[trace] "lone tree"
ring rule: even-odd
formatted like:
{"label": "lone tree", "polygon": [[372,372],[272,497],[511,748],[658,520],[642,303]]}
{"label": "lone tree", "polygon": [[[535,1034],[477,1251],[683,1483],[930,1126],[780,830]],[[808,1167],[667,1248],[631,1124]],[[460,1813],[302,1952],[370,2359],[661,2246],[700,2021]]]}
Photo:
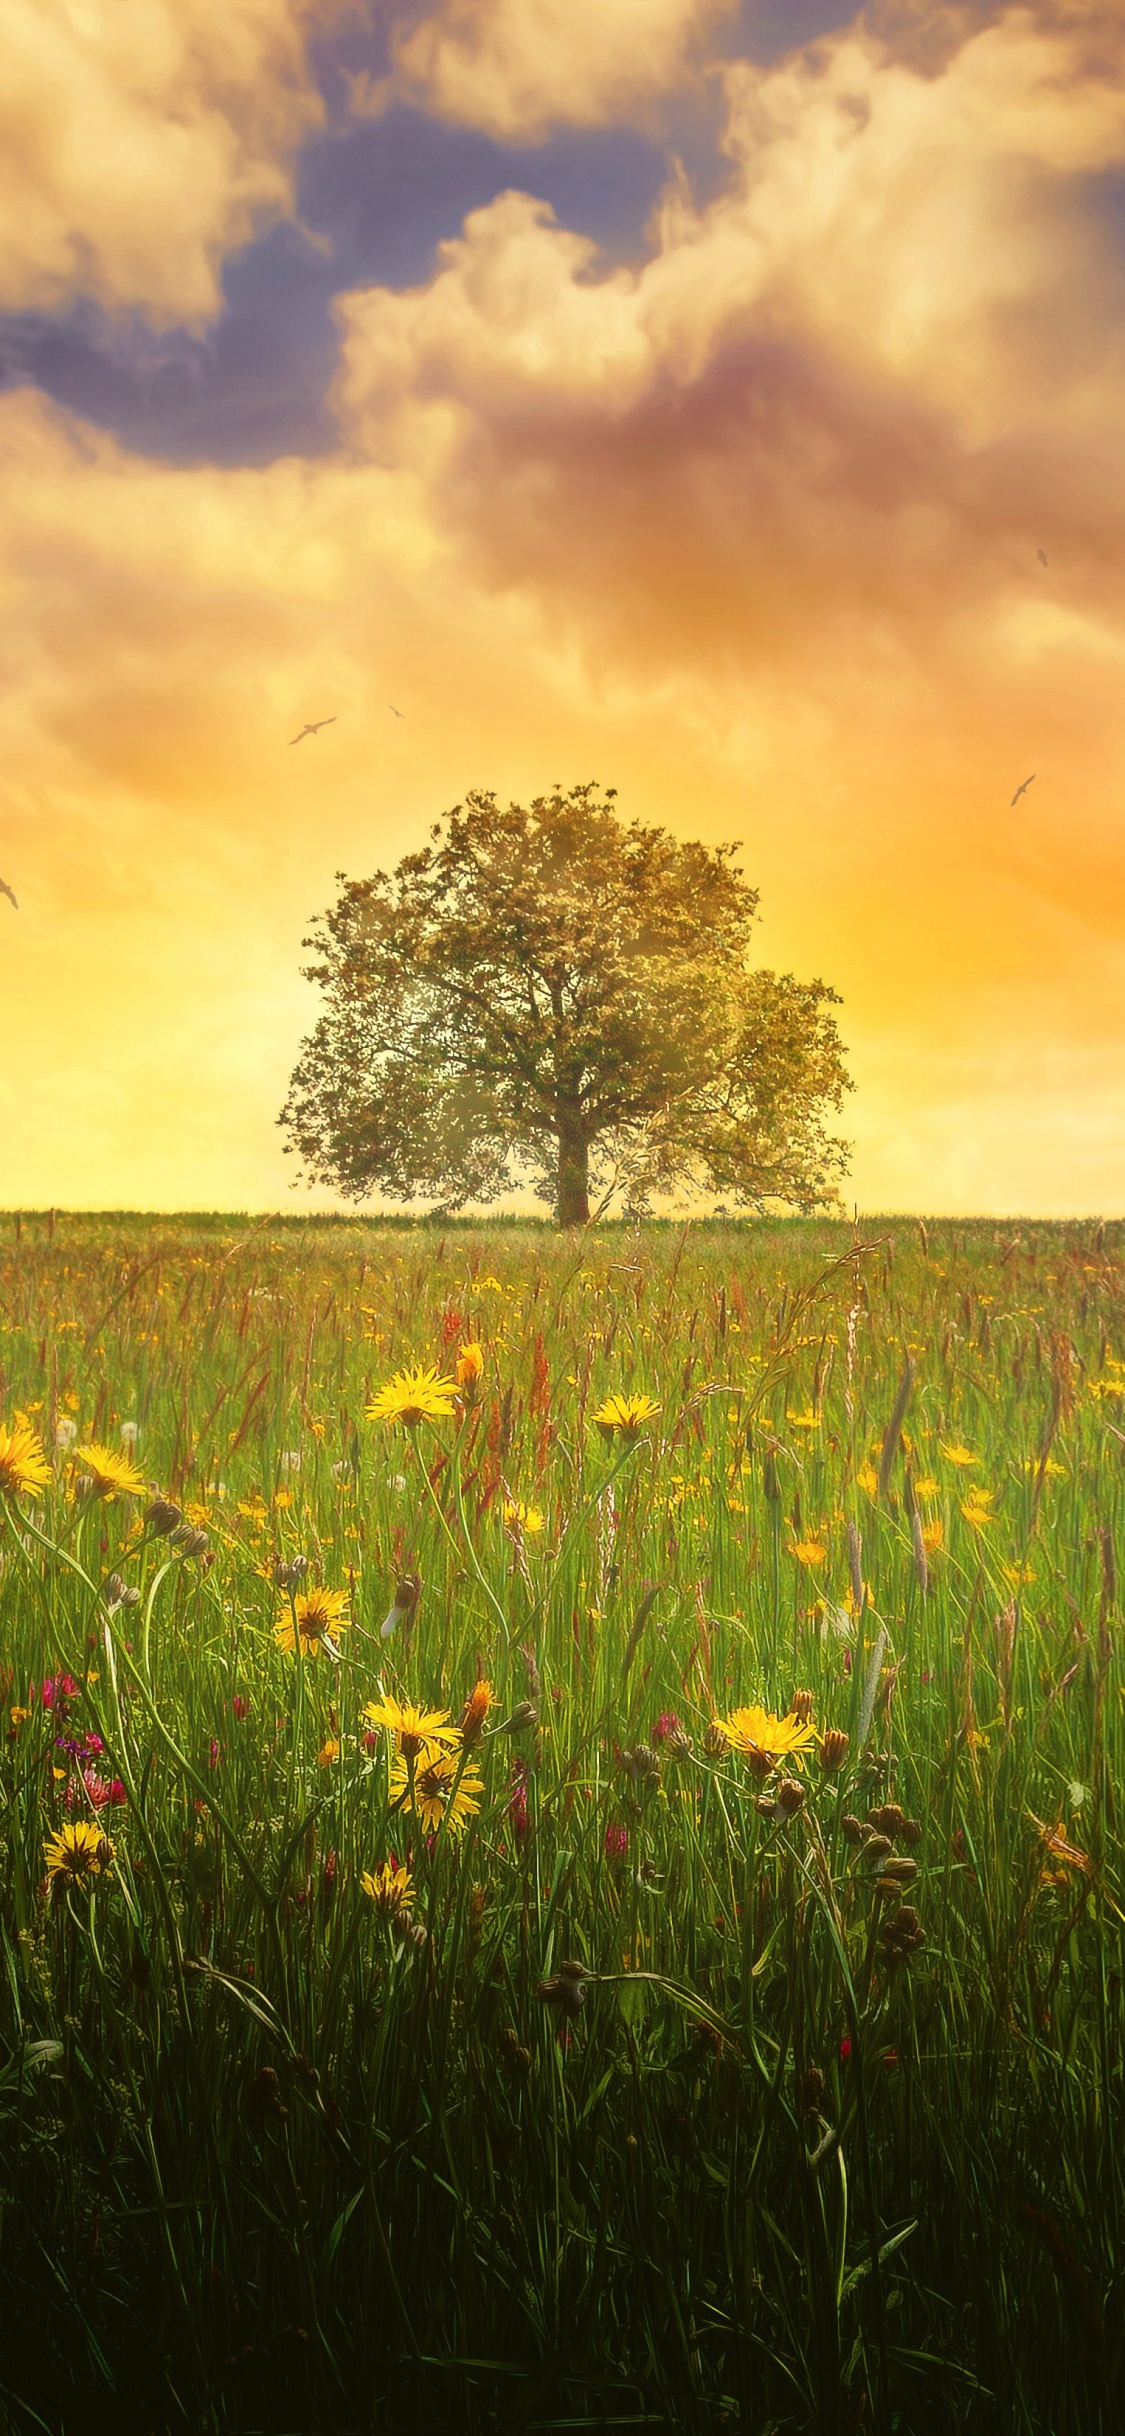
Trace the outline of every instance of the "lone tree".
{"label": "lone tree", "polygon": [[491,793],[475,792],[430,831],[431,843],[386,874],[349,882],[306,942],[317,958],[305,974],[324,988],[327,1006],[301,1053],[281,1117],[307,1176],[358,1200],[374,1190],[407,1201],[421,1194],[453,1209],[531,1180],[565,1227],[584,1224],[619,1195],[627,1210],[643,1209],[653,1193],[689,1188],[757,1208],[776,1201],[808,1211],[833,1202],[846,1151],[824,1131],[824,1113],[850,1088],[830,1007],[840,1002],[829,987],[751,968],[748,943],[759,896],[743,879],[730,844],[713,850],[616,817],[612,796],[589,783],[502,810]]}

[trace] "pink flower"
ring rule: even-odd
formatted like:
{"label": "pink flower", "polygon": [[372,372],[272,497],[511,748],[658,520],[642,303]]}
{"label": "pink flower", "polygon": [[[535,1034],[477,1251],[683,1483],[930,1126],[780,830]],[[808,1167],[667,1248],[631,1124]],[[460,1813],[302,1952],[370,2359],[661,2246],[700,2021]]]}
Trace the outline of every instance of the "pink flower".
{"label": "pink flower", "polygon": [[210,1769],[214,1770],[219,1766],[221,1758],[221,1750],[219,1742],[212,1736],[209,1746],[209,1757],[208,1764]]}
{"label": "pink flower", "polygon": [[623,1860],[628,1848],[628,1829],[622,1824],[608,1824],[605,1833],[604,1848],[607,1857],[612,1860]]}
{"label": "pink flower", "polygon": [[529,1808],[526,1778],[526,1770],[521,1762],[517,1761],[508,1806],[508,1817],[515,1835],[521,1841],[529,1830]]}
{"label": "pink flower", "polygon": [[852,2053],[852,2040],[848,2035],[840,2040],[839,2052],[840,2060],[845,2063],[849,2061]]}
{"label": "pink flower", "polygon": [[249,1714],[250,1708],[250,1702],[248,1697],[237,1692],[232,1699],[232,1712],[237,1722],[243,1722]]}

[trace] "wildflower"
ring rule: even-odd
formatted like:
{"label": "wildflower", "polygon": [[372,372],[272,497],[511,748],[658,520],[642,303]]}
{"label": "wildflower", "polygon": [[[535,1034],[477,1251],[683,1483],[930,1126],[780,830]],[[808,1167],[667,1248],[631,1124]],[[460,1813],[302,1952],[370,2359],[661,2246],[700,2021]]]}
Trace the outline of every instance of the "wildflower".
{"label": "wildflower", "polygon": [[624,1858],[628,1848],[628,1830],[624,1825],[608,1824],[605,1831],[604,1848],[607,1859],[616,1861]]}
{"label": "wildflower", "polygon": [[156,1536],[169,1536],[183,1521],[182,1510],[175,1502],[158,1496],[151,1501],[146,1510],[144,1518],[145,1526]]}
{"label": "wildflower", "polygon": [[840,2040],[839,2049],[840,2060],[845,2063],[850,2060],[852,2053],[852,2041],[850,2037],[846,2036]]}
{"label": "wildflower", "polygon": [[73,1823],[66,1823],[45,1840],[44,1847],[47,1875],[53,1884],[84,1885],[112,1861],[112,1847],[95,1821],[81,1820]]}
{"label": "wildflower", "polygon": [[318,1766],[327,1767],[338,1759],[341,1746],[338,1738],[330,1735],[323,1743],[317,1754]]}
{"label": "wildflower", "polygon": [[502,1507],[502,1521],[508,1529],[525,1537],[533,1537],[542,1533],[545,1527],[545,1520],[541,1510],[533,1505],[526,1505],[519,1501],[507,1500]]}
{"label": "wildflower", "polygon": [[814,1693],[807,1689],[798,1689],[792,1694],[789,1714],[796,1718],[801,1725],[807,1724],[811,1718],[814,1706]]}
{"label": "wildflower", "polygon": [[730,1748],[730,1742],[721,1722],[713,1719],[704,1732],[703,1747],[705,1756],[712,1760],[718,1760],[726,1756]]}
{"label": "wildflower", "polygon": [[769,1818],[775,1823],[785,1823],[804,1806],[806,1799],[805,1788],[793,1779],[784,1777],[779,1780],[773,1796],[764,1794],[755,1798],[755,1807],[760,1814]]}
{"label": "wildflower", "polygon": [[453,1411],[456,1388],[455,1380],[440,1376],[433,1366],[401,1370],[377,1395],[366,1409],[367,1418],[388,1423],[400,1422],[411,1430],[425,1420],[435,1421],[448,1418]]}
{"label": "wildflower", "polygon": [[247,1696],[240,1694],[235,1694],[232,1699],[231,1708],[237,1722],[244,1722],[250,1712],[250,1703]]}
{"label": "wildflower", "polygon": [[1017,1589],[1033,1584],[1037,1578],[1034,1569],[1025,1561],[1018,1564],[1001,1566],[1001,1573],[1010,1586]]}
{"label": "wildflower", "polygon": [[790,1543],[789,1553],[804,1567],[815,1567],[824,1561],[827,1551],[823,1544],[813,1538]]}
{"label": "wildflower", "polygon": [[981,1486],[973,1486],[960,1508],[963,1517],[974,1529],[981,1530],[994,1519],[990,1511],[993,1492]]}
{"label": "wildflower", "polygon": [[802,1723],[795,1715],[780,1719],[756,1705],[737,1709],[728,1716],[717,1721],[731,1748],[747,1760],[754,1775],[765,1778],[780,1760],[801,1751],[815,1740],[815,1731],[810,1722]]}
{"label": "wildflower", "polygon": [[274,1626],[275,1639],[280,1649],[288,1653],[294,1652],[299,1641],[302,1658],[315,1658],[323,1646],[333,1658],[340,1655],[334,1636],[347,1627],[347,1596],[344,1592],[316,1589],[296,1598],[291,1611],[288,1607],[280,1612]]}
{"label": "wildflower", "polygon": [[398,1865],[393,1855],[374,1872],[364,1872],[361,1877],[361,1888],[374,1904],[379,1915],[395,1924],[409,1919],[414,1891],[413,1881],[408,1868]]}
{"label": "wildflower", "polygon": [[30,1719],[32,1712],[29,1707],[17,1704],[11,1707],[9,1713],[11,1729],[17,1730]]}
{"label": "wildflower", "polygon": [[97,1444],[76,1448],[77,1459],[87,1467],[83,1483],[85,1494],[110,1502],[118,1494],[134,1496],[146,1494],[147,1483],[129,1456]]}
{"label": "wildflower", "polygon": [[1049,1827],[1029,1813],[1047,1851],[1057,1860],[1069,1867],[1078,1869],[1089,1875],[1093,1864],[1088,1853],[1068,1841],[1063,1835],[1059,1826]]}
{"label": "wildflower", "polygon": [[52,1473],[39,1438],[29,1424],[18,1418],[11,1427],[0,1424],[0,1494],[38,1496],[50,1484]]}
{"label": "wildflower", "polygon": [[479,1403],[484,1367],[484,1355],[479,1343],[471,1341],[462,1343],[455,1369],[455,1383],[461,1404],[467,1409]]}
{"label": "wildflower", "polygon": [[944,1529],[942,1521],[937,1517],[921,1525],[921,1543],[927,1557],[932,1556],[940,1550],[944,1541]]}
{"label": "wildflower", "polygon": [[592,1415],[593,1423],[608,1444],[618,1437],[625,1443],[635,1443],[643,1431],[659,1413],[661,1407],[644,1393],[629,1395],[616,1393],[608,1396]]}
{"label": "wildflower", "polygon": [[74,1447],[78,1433],[77,1424],[68,1416],[60,1416],[56,1423],[54,1440],[57,1451],[67,1453]]}
{"label": "wildflower", "polygon": [[819,1754],[821,1770],[827,1774],[836,1773],[843,1765],[849,1748],[850,1736],[841,1729],[828,1728],[821,1736]]}
{"label": "wildflower", "polygon": [[[436,1833],[445,1821],[452,1836],[462,1835],[470,1817],[478,1813],[485,1786],[473,1762],[464,1763],[451,1752],[440,1751],[420,1754],[413,1780],[413,1804],[417,1817],[427,1832]],[[388,1788],[392,1803],[406,1796],[411,1786],[406,1758],[397,1758],[392,1762]]]}
{"label": "wildflower", "polygon": [[489,1710],[495,1703],[491,1682],[487,1678],[480,1677],[465,1702],[460,1721],[460,1734],[463,1747],[470,1750],[479,1742]]}
{"label": "wildflower", "polygon": [[527,1834],[530,1824],[526,1764],[517,1760],[507,1807],[507,1817],[517,1840],[522,1841]]}
{"label": "wildflower", "polygon": [[138,1423],[134,1420],[123,1420],[119,1426],[119,1435],[122,1445],[129,1450],[136,1445],[138,1434]]}
{"label": "wildflower", "polygon": [[857,1471],[857,1483],[867,1496],[873,1499],[878,1495],[878,1473],[870,1461],[866,1461]]}
{"label": "wildflower", "polygon": [[673,1759],[682,1759],[690,1757],[692,1749],[691,1737],[687,1733],[675,1712],[662,1711],[655,1722],[652,1737],[653,1748]]}
{"label": "wildflower", "polygon": [[458,1729],[451,1724],[448,1711],[443,1709],[423,1709],[412,1703],[402,1703],[388,1694],[382,1701],[367,1704],[362,1713],[363,1720],[372,1727],[382,1727],[394,1734],[397,1756],[406,1761],[428,1758],[456,1749],[459,1738]]}
{"label": "wildflower", "polygon": [[419,1576],[415,1572],[405,1576],[398,1582],[391,1607],[380,1628],[380,1639],[387,1640],[400,1625],[408,1624],[413,1618],[420,1597],[422,1584]]}
{"label": "wildflower", "polygon": [[949,1445],[939,1441],[940,1452],[946,1460],[958,1468],[968,1468],[977,1464],[978,1458],[962,1445],[958,1444]]}

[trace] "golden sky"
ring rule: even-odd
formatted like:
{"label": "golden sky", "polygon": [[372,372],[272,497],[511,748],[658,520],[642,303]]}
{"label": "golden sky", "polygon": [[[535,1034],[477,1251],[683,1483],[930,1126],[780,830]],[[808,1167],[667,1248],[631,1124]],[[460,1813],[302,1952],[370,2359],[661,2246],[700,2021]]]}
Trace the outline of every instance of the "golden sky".
{"label": "golden sky", "polygon": [[[844,1114],[859,1208],[1071,1215],[1125,1205],[1125,24],[1119,0],[833,8],[827,0],[455,0],[404,8],[316,0],[9,0],[0,41],[0,661],[0,872],[20,901],[0,900],[0,1204],[300,1208],[274,1120],[316,997],[300,976],[302,932],[347,873],[388,866],[474,784],[523,800],[561,779],[615,784],[622,813],[713,841],[736,836],[761,898],[760,959],[836,986],[856,1090]],[[299,726],[335,714],[335,725],[292,748]]]}

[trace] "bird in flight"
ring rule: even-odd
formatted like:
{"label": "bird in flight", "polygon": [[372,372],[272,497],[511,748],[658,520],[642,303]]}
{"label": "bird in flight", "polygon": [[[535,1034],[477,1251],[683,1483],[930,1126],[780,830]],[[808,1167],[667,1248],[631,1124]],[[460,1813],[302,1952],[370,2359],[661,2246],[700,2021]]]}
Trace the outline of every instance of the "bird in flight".
{"label": "bird in flight", "polygon": [[337,715],[333,715],[331,718],[312,723],[307,723],[296,737],[290,740],[291,745],[299,743],[308,735],[314,735],[327,725],[335,723]]}
{"label": "bird in flight", "polygon": [[0,878],[0,892],[7,896],[10,900],[14,908],[18,909],[18,903],[15,895],[10,885],[5,881]]}
{"label": "bird in flight", "polygon": [[1038,550],[1038,558],[1042,565],[1046,568],[1049,564],[1046,552],[1040,547]]}
{"label": "bird in flight", "polygon": [[387,707],[391,708],[394,715],[402,719],[405,715],[392,704],[388,703]]}
{"label": "bird in flight", "polygon": [[1013,808],[1027,788],[1032,782],[1036,774],[1032,773],[1017,789],[1011,800],[1010,808]]}

